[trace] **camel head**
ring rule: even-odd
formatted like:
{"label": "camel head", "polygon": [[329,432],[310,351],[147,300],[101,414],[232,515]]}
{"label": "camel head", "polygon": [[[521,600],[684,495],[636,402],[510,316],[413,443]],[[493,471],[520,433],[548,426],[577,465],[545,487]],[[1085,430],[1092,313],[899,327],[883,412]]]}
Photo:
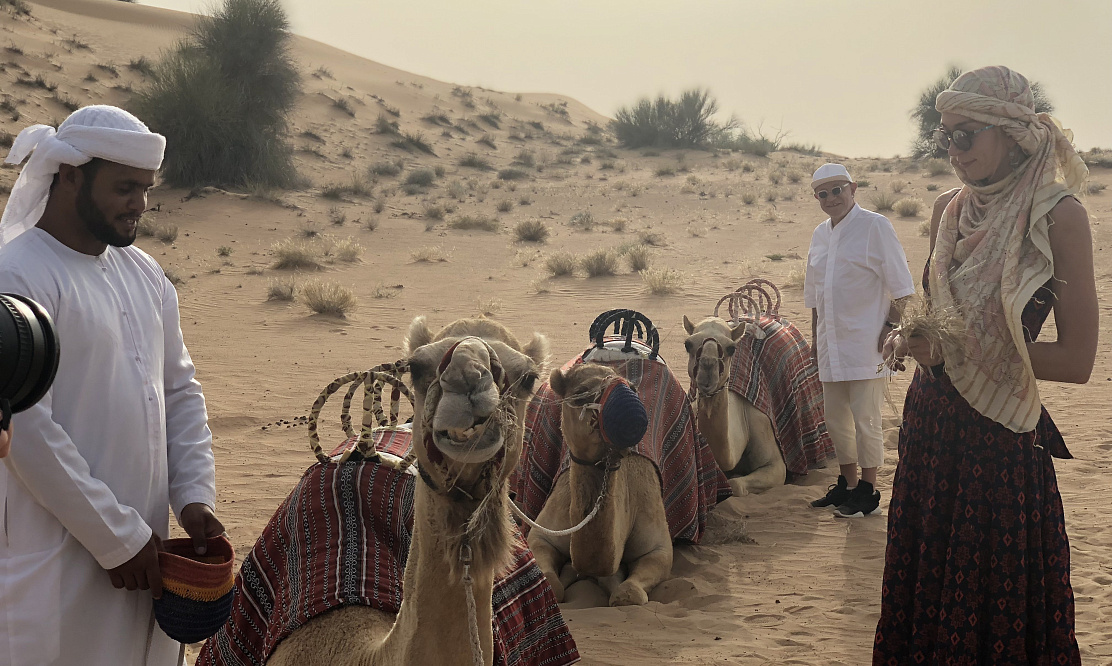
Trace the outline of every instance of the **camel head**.
{"label": "camel head", "polygon": [[550,374],[549,385],[561,401],[561,427],[573,461],[582,464],[595,465],[639,443],[647,428],[648,422],[647,414],[641,400],[627,382],[608,366],[594,363],[579,363],[566,370],[556,369]]}
{"label": "camel head", "polygon": [[446,492],[458,489],[464,496],[479,500],[496,488],[501,488],[516,465],[521,454],[524,412],[547,354],[548,341],[538,333],[523,347],[509,330],[496,322],[484,319],[467,319],[456,321],[434,335],[423,317],[417,317],[411,324],[405,344],[415,396],[414,445],[420,468],[433,488]]}
{"label": "camel head", "polygon": [[688,373],[694,385],[701,396],[708,397],[715,395],[725,387],[729,380],[730,360],[736,350],[736,342],[745,334],[749,324],[743,322],[732,328],[725,320],[717,317],[707,317],[694,326],[685,314],[683,321],[688,336],[684,344],[689,357],[688,362]]}

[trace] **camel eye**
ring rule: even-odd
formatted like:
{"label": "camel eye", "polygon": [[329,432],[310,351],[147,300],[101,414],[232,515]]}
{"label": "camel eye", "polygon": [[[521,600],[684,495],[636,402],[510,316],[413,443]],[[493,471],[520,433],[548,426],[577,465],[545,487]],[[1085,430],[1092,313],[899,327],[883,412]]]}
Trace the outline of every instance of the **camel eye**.
{"label": "camel eye", "polygon": [[686,340],[685,339],[684,345],[686,350],[689,354],[691,353],[693,348],[692,343],[690,339]]}
{"label": "camel eye", "polygon": [[428,367],[424,364],[411,359],[409,366],[409,370],[414,387],[426,388],[431,380],[431,374]]}
{"label": "camel eye", "polygon": [[520,385],[524,391],[531,392],[534,390],[535,384],[538,378],[538,374],[530,372],[523,376],[521,380]]}
{"label": "camel eye", "polygon": [[736,349],[736,345],[734,344],[730,344],[725,347],[726,354],[727,356],[731,356],[735,353]]}

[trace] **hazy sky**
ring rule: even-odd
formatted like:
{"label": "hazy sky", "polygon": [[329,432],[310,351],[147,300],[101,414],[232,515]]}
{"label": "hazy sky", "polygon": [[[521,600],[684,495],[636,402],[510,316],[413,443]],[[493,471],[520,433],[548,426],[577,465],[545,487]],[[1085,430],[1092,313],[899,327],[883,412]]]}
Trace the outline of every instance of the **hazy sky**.
{"label": "hazy sky", "polygon": [[[1079,148],[1112,147],[1112,0],[825,0],[284,0],[295,32],[385,64],[445,81],[512,92],[549,92],[571,96],[606,115],[641,96],[677,92],[692,86],[710,87],[725,114],[735,114],[751,127],[761,122],[767,135],[787,129],[790,141],[819,144],[824,150],[851,156],[888,156],[906,152],[912,130],[907,114],[922,88],[953,62],[966,68],[1003,63],[1044,85],[1064,125],[1074,130]],[[196,12],[210,6],[214,0],[139,0],[147,4]]]}

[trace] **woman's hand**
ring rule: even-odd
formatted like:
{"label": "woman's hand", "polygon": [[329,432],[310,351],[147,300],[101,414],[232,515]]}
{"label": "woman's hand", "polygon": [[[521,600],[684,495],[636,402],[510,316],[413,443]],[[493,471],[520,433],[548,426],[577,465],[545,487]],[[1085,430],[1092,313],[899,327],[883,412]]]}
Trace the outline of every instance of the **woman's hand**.
{"label": "woman's hand", "polygon": [[882,345],[881,350],[882,357],[889,368],[896,371],[902,371],[906,369],[904,359],[908,354],[907,342],[899,332],[893,330],[888,333]]}
{"label": "woman's hand", "polygon": [[916,361],[919,365],[928,368],[936,366],[944,362],[940,349],[936,349],[932,355],[930,342],[924,336],[913,335],[908,338],[907,343],[907,351]]}
{"label": "woman's hand", "polygon": [[930,342],[923,336],[910,336],[906,338],[897,331],[893,331],[886,339],[882,349],[882,355],[891,369],[901,371],[906,369],[904,358],[910,354],[920,366],[933,367],[943,363],[943,357],[938,349],[932,355]]}

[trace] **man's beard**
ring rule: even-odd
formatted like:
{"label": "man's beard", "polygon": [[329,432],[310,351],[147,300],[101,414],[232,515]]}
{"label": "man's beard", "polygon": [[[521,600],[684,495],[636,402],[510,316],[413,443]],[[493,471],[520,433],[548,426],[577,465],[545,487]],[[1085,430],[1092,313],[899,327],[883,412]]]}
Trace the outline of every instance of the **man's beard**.
{"label": "man's beard", "polygon": [[87,229],[98,241],[114,247],[125,247],[130,245],[135,241],[136,235],[135,231],[128,235],[119,233],[108,221],[102,210],[93,202],[91,190],[92,180],[86,179],[79,191],[76,201],[76,209],[78,216],[85,224]]}

